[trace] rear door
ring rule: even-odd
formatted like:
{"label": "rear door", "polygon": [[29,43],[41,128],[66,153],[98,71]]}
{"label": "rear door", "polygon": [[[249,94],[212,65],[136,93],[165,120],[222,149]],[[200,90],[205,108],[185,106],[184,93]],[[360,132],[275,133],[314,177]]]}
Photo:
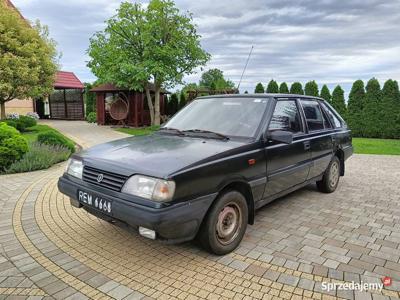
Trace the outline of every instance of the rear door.
{"label": "rear door", "polygon": [[333,153],[334,131],[333,127],[324,111],[320,107],[319,101],[312,99],[301,99],[301,104],[303,111],[308,133],[307,138],[309,140],[311,149],[311,156],[312,162],[309,174],[307,179],[312,179],[322,174],[328,166],[332,158]]}
{"label": "rear door", "polygon": [[286,98],[282,99],[277,99],[273,115],[267,131],[282,130],[292,132],[294,136],[293,144],[286,144],[268,140],[265,147],[267,162],[267,182],[264,197],[272,196],[288,189],[298,184],[305,182],[308,176],[311,155],[309,142],[303,140],[305,135],[305,126],[301,116],[300,108],[297,99],[291,98]]}

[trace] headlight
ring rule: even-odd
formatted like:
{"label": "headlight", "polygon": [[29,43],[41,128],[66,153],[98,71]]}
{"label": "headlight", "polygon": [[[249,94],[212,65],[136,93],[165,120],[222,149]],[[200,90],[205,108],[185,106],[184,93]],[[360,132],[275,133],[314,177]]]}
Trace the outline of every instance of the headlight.
{"label": "headlight", "polygon": [[160,202],[170,201],[174,195],[175,189],[175,182],[139,175],[134,175],[127,180],[122,189],[123,193],[129,194]]}
{"label": "headlight", "polygon": [[71,158],[72,159],[69,159],[66,169],[66,173],[77,178],[82,179],[83,167],[82,161]]}

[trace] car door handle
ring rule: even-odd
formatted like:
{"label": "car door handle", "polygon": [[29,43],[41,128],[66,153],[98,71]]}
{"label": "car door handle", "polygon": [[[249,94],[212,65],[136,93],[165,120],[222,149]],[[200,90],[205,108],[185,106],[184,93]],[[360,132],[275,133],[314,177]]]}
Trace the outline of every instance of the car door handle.
{"label": "car door handle", "polygon": [[310,141],[307,141],[303,143],[304,145],[304,150],[309,150],[311,148],[310,143]]}

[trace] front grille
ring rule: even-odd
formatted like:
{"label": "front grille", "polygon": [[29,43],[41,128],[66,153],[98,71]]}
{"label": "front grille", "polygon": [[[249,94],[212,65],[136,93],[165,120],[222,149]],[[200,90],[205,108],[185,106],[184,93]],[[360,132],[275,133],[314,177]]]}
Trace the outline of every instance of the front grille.
{"label": "front grille", "polygon": [[[121,191],[122,188],[127,178],[127,176],[117,174],[113,173],[107,172],[90,167],[86,166],[84,166],[83,173],[83,180],[90,183],[115,191]],[[103,177],[102,181],[98,182],[98,178],[102,173]]]}

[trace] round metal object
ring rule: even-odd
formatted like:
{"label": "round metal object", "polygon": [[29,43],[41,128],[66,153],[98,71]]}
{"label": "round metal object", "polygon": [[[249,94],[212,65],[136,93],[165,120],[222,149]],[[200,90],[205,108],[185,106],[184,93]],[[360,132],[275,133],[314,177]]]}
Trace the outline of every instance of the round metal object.
{"label": "round metal object", "polygon": [[340,168],[338,162],[334,161],[331,166],[330,170],[329,179],[329,184],[331,187],[335,187],[339,179],[339,170]]}
{"label": "round metal object", "polygon": [[216,231],[218,240],[221,244],[226,245],[230,244],[238,235],[242,226],[242,210],[235,202],[229,203],[220,211],[216,225]]}

